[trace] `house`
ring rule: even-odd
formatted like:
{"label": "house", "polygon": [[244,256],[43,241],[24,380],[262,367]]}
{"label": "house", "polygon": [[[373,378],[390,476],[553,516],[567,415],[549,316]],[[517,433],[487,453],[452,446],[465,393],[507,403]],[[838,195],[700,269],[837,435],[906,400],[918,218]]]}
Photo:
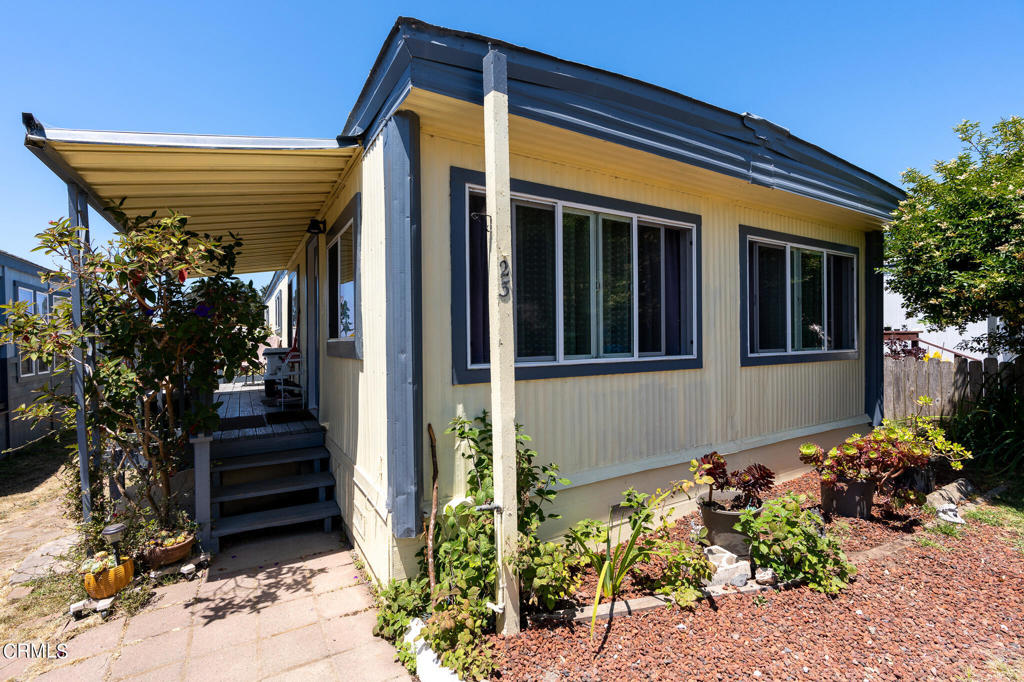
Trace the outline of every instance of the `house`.
{"label": "house", "polygon": [[[756,115],[735,113],[647,83],[480,36],[402,18],[393,26],[338,139],[257,138],[84,131],[48,127],[26,114],[27,146],[69,185],[72,200],[103,210],[105,201],[125,197],[127,210],[148,211],[170,206],[191,217],[189,227],[230,228],[247,242],[238,260],[239,272],[283,270],[295,277],[306,403],[322,428],[317,437],[335,482],[319,513],[339,515],[377,580],[412,574],[430,492],[427,424],[439,434],[441,500],[460,495],[465,467],[444,427],[457,414],[475,416],[490,405],[486,209],[484,198],[484,91],[507,93],[514,257],[502,281],[515,300],[516,415],[544,461],[554,461],[572,482],[557,498],[564,517],[544,529],[552,536],[583,515],[604,518],[628,485],[648,490],[688,474],[688,460],[716,449],[737,465],[759,460],[786,476],[798,472],[797,444],[808,438],[827,446],[881,418],[882,336],[881,228],[902,195],[900,189]],[[507,62],[507,80],[483,71],[484,58]],[[267,524],[310,518],[292,511],[260,517]]]}
{"label": "house", "polygon": [[297,311],[296,286],[296,279],[294,274],[286,270],[277,270],[268,285],[263,300],[266,310],[265,322],[272,333],[268,341],[269,346],[273,348],[287,347],[291,345],[293,331],[297,321],[295,317]]}
{"label": "house", "polygon": [[[41,358],[23,357],[15,344],[3,344],[0,348],[3,370],[0,374],[0,452],[20,446],[42,435],[56,424],[36,426],[33,421],[17,418],[17,409],[20,405],[31,403],[37,390],[45,385],[61,381],[53,373],[53,363]],[[49,286],[41,281],[40,275],[49,269],[0,250],[0,295],[5,303],[24,301],[33,309],[45,314],[53,309],[54,297],[49,291]],[[0,309],[0,323],[6,314]]]}

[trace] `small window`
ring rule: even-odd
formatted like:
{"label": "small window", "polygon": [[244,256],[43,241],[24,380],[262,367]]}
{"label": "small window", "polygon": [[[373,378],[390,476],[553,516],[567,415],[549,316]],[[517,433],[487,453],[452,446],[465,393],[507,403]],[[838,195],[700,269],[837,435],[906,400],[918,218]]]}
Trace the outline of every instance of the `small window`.
{"label": "small window", "polygon": [[753,355],[775,355],[856,350],[856,271],[855,256],[797,242],[789,243],[747,238],[747,326],[748,354]]}
{"label": "small window", "polygon": [[274,301],[274,320],[275,332],[277,336],[281,337],[283,332],[282,319],[283,306],[282,301],[282,295],[281,291],[278,291],[275,296]]}
{"label": "small window", "polygon": [[354,221],[349,221],[338,236],[332,241],[328,248],[328,334],[330,340],[354,341],[356,334],[356,245]]}
{"label": "small window", "polygon": [[[30,314],[36,312],[36,292],[31,289],[23,287],[18,287],[17,292],[17,301],[27,303],[27,309]],[[34,360],[19,351],[20,361],[19,371],[21,376],[26,377],[36,375],[36,365]]]}
{"label": "small window", "polygon": [[[691,357],[694,351],[693,227],[650,222],[638,216],[606,213],[567,203],[513,197],[512,210],[516,348],[516,360],[520,365],[574,363],[618,358],[627,361],[672,357]],[[484,195],[474,190],[468,196],[468,334],[470,366],[487,364],[489,357],[486,211]]]}

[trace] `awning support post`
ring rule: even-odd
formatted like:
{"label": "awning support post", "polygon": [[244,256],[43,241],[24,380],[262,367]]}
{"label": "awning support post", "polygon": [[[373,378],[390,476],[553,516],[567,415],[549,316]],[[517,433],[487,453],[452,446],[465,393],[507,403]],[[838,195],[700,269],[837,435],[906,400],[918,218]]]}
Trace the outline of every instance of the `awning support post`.
{"label": "awning support post", "polygon": [[520,631],[519,579],[509,561],[516,550],[518,532],[517,475],[517,446],[515,424],[515,352],[513,314],[512,251],[509,153],[507,56],[492,47],[483,60],[486,202],[489,230],[488,248],[491,414],[493,431],[494,479],[498,573],[497,600],[501,610],[498,616],[498,631],[504,635],[514,635]]}
{"label": "awning support post", "polygon": [[[76,433],[79,463],[83,521],[89,523],[91,515],[91,503],[89,469],[89,447],[86,423],[86,412],[87,406],[84,383],[86,358],[82,348],[74,349],[72,373],[72,385],[77,405],[76,414]],[[88,206],[86,193],[78,185],[68,182],[67,186],[68,192],[68,218],[72,225],[82,228],[72,252],[74,258],[79,259],[88,251],[89,243]],[[77,328],[82,325],[82,298],[83,292],[80,278],[76,275],[71,287],[72,325]]]}

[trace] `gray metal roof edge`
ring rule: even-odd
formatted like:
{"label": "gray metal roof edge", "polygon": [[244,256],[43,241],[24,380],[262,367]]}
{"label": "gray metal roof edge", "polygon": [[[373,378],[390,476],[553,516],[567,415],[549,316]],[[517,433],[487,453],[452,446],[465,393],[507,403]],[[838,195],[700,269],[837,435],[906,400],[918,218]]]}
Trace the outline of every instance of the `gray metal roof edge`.
{"label": "gray metal roof edge", "polygon": [[[499,47],[509,55],[509,80],[520,80],[520,86],[553,89],[596,103],[607,103],[621,121],[621,114],[631,110],[649,126],[652,119],[660,119],[665,128],[653,131],[654,135],[678,136],[675,128],[682,125],[704,129],[722,143],[721,153],[734,156],[737,143],[746,148],[741,163],[727,171],[700,161],[692,163],[759,184],[806,196],[885,220],[905,194],[901,188],[792,133],[784,127],[751,113],[736,113],[647,82],[477,34],[441,27],[414,18],[398,17],[384,43],[347,120],[343,135],[362,135],[378,129],[391,108],[385,105],[398,87],[409,88],[401,74],[411,74],[412,87],[418,87],[428,69],[414,68],[416,64],[432,64],[438,79],[468,79],[464,72],[474,72],[482,79],[482,57],[492,47]],[[465,83],[443,83],[439,88],[437,79],[425,89],[470,101],[482,100],[481,88],[467,88]],[[549,110],[537,116],[526,106],[519,114],[611,140],[598,126],[566,124]],[[778,182],[753,169],[753,165],[778,164],[782,175],[800,177],[812,172],[805,189],[791,182]],[[831,183],[842,189],[832,196],[818,186]],[[578,115],[579,109],[566,104],[566,121]],[[628,133],[613,141],[628,144],[634,133]],[[657,145],[632,145],[656,153]],[[683,160],[678,153],[665,155]]]}
{"label": "gray metal roof edge", "polygon": [[26,266],[29,268],[28,272],[53,272],[53,269],[38,264],[4,250],[0,250],[0,266],[22,269]]}
{"label": "gray metal roof edge", "polygon": [[32,113],[23,113],[23,122],[26,128],[26,139],[87,144],[166,147],[172,148],[201,149],[276,150],[286,151],[348,149],[358,145],[341,145],[337,138],[316,138],[270,137],[144,132],[82,130],[45,126]]}

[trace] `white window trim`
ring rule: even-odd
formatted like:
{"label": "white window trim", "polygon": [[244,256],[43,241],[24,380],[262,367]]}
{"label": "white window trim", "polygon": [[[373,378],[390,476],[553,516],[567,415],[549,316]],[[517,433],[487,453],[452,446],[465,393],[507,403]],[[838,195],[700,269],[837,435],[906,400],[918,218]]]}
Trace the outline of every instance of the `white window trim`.
{"label": "white window trim", "polygon": [[[748,348],[747,353],[748,357],[777,357],[831,354],[846,354],[859,351],[859,285],[858,254],[840,250],[807,245],[797,241],[785,241],[756,236],[747,236],[747,244],[745,249],[748,287],[751,281],[749,245],[753,242],[785,247],[786,285],[786,351],[756,352]],[[818,252],[823,254],[823,329],[826,346],[828,338],[828,254],[853,259],[854,273],[853,302],[854,311],[853,320],[854,325],[853,334],[854,344],[852,348],[838,349],[826,349],[792,350],[792,272],[791,252],[793,248],[804,251]],[[750,327],[751,319],[750,310],[751,302],[748,295],[745,316],[748,344],[752,337]]]}
{"label": "white window trim", "polygon": [[[348,222],[340,229],[338,233],[329,243],[327,249],[327,257],[330,258],[331,248],[338,243],[336,267],[338,275],[337,292],[338,310],[332,311],[328,309],[328,314],[339,315],[341,302],[340,290],[342,273],[341,264],[341,249],[340,240],[347,230],[354,230],[355,218],[350,218]],[[327,328],[328,341],[354,342],[360,332],[356,322],[355,307],[357,303],[353,300],[352,305],[353,332],[350,336],[344,337],[340,336],[341,330],[340,320],[337,320],[339,336],[330,337],[330,323]],[[353,290],[358,292],[357,280],[359,276],[359,269],[356,264],[358,259],[356,236],[353,231],[352,245],[353,249]],[[329,281],[329,265],[327,275]]]}
{"label": "white window trim", "polygon": [[[556,359],[543,361],[515,360],[516,367],[532,367],[607,364],[629,362],[654,362],[668,360],[697,359],[697,353],[697,251],[695,243],[697,224],[675,221],[648,215],[626,213],[588,204],[551,199],[540,196],[513,192],[509,201],[525,201],[555,207],[556,280]],[[563,208],[596,215],[595,223],[592,227],[592,234],[596,236],[602,216],[631,221],[632,248],[631,257],[633,314],[632,319],[633,334],[632,355],[577,358],[565,358],[564,351],[563,269],[562,255],[563,229],[562,220]],[[688,354],[668,355],[638,354],[639,331],[637,277],[637,225],[643,223],[689,231],[691,240],[689,272],[691,320],[690,337],[693,341],[694,352]],[[467,321],[471,319],[470,296],[470,194],[485,194],[485,187],[467,182],[464,189],[465,223],[465,299],[463,303]],[[489,369],[489,363],[472,363],[470,353],[466,353],[467,370]],[[466,349],[472,348],[472,324],[466,324]],[[592,350],[596,353],[601,347],[600,339],[591,336]],[[593,299],[595,318],[600,314],[599,295]],[[600,254],[595,254],[594,261],[600,265]],[[662,293],[664,301],[664,277],[662,277]],[[665,327],[662,323],[663,347]],[[513,245],[515,227],[513,222]],[[599,266],[595,272],[600,275]]]}

